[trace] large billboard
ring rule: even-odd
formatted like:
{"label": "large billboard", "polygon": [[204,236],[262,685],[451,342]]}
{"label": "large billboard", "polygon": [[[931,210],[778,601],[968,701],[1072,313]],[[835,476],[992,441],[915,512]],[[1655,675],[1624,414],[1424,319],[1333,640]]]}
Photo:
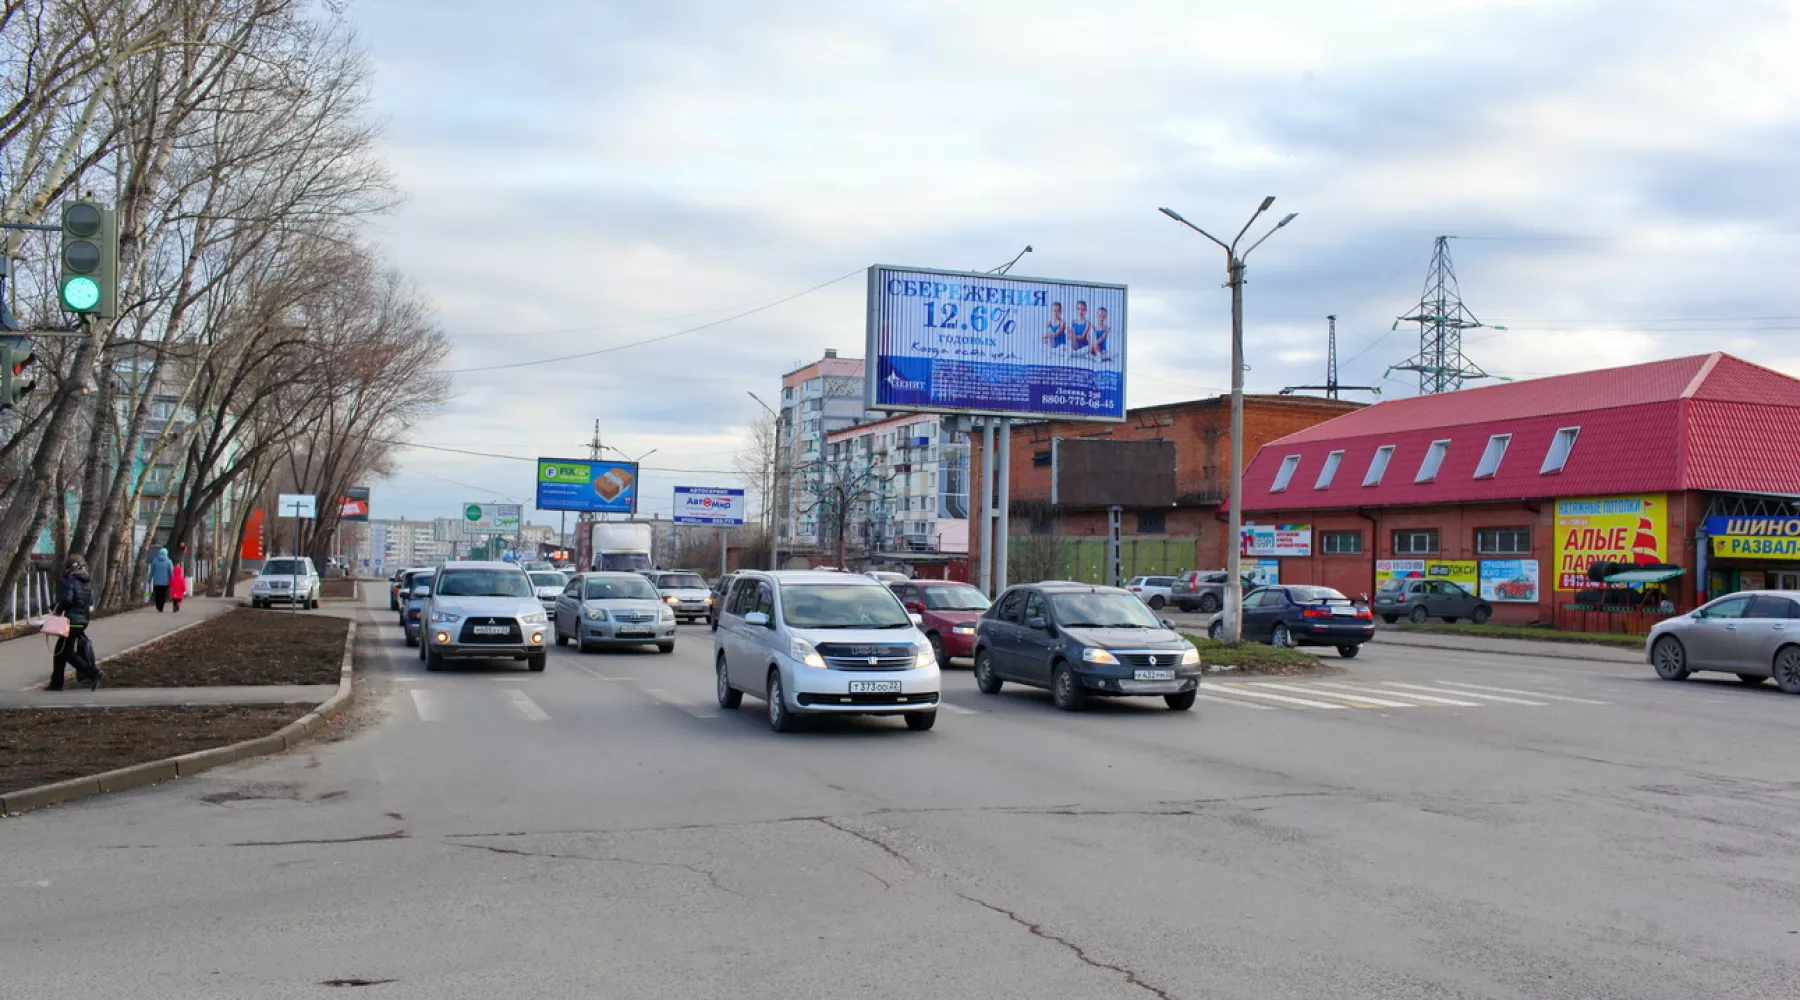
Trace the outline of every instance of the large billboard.
{"label": "large billboard", "polygon": [[638,465],[633,462],[602,460],[540,458],[537,463],[536,506],[539,510],[558,510],[615,513],[635,513],[637,509]]}
{"label": "large billboard", "polygon": [[1117,440],[1098,438],[1053,438],[1051,442],[1051,501],[1054,505],[1076,507],[1173,507],[1177,500],[1176,451],[1174,442],[1163,440]]}
{"label": "large billboard", "polygon": [[964,412],[995,415],[1120,421],[1125,418],[1126,286],[875,265],[868,272],[866,403],[872,409],[920,412]]}
{"label": "large billboard", "polygon": [[463,508],[464,531],[469,534],[508,535],[516,534],[520,527],[522,508],[519,504],[497,504],[467,503]]}
{"label": "large billboard", "polygon": [[1666,551],[1667,523],[1667,502],[1664,494],[1558,500],[1555,505],[1555,589],[1561,591],[1576,591],[1599,586],[1586,575],[1590,565],[1601,561],[1638,565],[1664,562]]}
{"label": "large billboard", "polygon": [[370,518],[370,509],[371,491],[369,487],[349,487],[339,501],[339,520],[346,522],[368,522]]}
{"label": "large billboard", "polygon": [[673,521],[677,523],[740,526],[744,524],[745,494],[744,489],[676,486],[674,490]]}

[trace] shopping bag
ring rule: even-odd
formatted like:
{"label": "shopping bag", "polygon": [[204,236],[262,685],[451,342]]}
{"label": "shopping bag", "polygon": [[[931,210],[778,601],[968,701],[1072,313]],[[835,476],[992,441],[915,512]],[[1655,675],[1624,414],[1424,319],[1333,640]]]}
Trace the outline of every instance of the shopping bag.
{"label": "shopping bag", "polygon": [[70,633],[70,622],[66,617],[54,614],[45,616],[42,620],[40,630],[42,634],[61,637],[67,637]]}

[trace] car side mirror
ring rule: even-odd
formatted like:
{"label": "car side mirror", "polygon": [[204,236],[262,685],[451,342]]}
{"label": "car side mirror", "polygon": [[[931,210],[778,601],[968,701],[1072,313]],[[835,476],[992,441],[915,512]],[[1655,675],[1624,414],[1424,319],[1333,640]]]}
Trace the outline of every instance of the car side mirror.
{"label": "car side mirror", "polygon": [[1162,628],[1167,630],[1174,631],[1176,626],[1170,619],[1164,618],[1159,621]]}
{"label": "car side mirror", "polygon": [[1042,617],[1035,617],[1027,621],[1027,627],[1035,630],[1048,631],[1049,627],[1046,619]]}
{"label": "car side mirror", "polygon": [[921,626],[924,622],[923,616],[918,613],[914,612],[909,614],[909,618],[914,626]]}
{"label": "car side mirror", "polygon": [[772,627],[770,616],[766,613],[758,611],[756,612],[750,612],[744,616],[745,623],[752,626],[765,627]]}
{"label": "car side mirror", "polygon": [[412,596],[416,598],[422,598],[429,597],[431,593],[431,588],[426,585],[420,585],[413,588],[412,592]]}
{"label": "car side mirror", "polygon": [[916,615],[923,611],[923,603],[916,601],[905,602],[905,608]]}

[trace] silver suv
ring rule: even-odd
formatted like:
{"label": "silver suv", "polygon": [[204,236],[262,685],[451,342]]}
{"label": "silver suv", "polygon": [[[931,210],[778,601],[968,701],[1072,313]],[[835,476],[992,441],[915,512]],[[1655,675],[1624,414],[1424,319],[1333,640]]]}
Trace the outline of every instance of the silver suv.
{"label": "silver suv", "polygon": [[544,671],[547,661],[548,618],[526,573],[513,563],[483,561],[454,561],[441,564],[436,570],[421,612],[424,639],[420,653],[429,670],[441,670],[447,658],[515,659],[527,662],[531,671]]}
{"label": "silver suv", "polygon": [[890,588],[868,577],[834,572],[800,571],[752,571],[735,576],[719,617],[715,666],[718,702],[724,709],[738,708],[745,692],[766,699],[771,728],[784,732],[795,728],[799,714],[902,714],[909,728],[928,731],[935,723],[940,694],[940,677],[935,651]]}
{"label": "silver suv", "polygon": [[321,582],[310,557],[277,557],[266,560],[251,584],[251,604],[253,608],[267,608],[276,603],[296,604],[315,609],[319,606]]}

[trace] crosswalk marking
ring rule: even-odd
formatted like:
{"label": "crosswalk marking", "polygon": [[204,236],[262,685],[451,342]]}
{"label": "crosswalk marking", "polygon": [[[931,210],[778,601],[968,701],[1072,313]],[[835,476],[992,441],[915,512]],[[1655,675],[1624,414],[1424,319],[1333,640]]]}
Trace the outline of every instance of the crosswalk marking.
{"label": "crosswalk marking", "polygon": [[1536,698],[1540,697],[1556,701],[1593,705],[1605,705],[1609,703],[1602,701],[1547,693],[1539,691],[1527,691],[1450,681],[1438,681],[1443,685],[1455,687],[1519,695]]}
{"label": "crosswalk marking", "polygon": [[1483,703],[1479,702],[1454,699],[1440,696],[1412,693],[1408,693],[1403,696],[1414,700],[1459,707],[1484,707]]}
{"label": "crosswalk marking", "polygon": [[[1256,690],[1251,690],[1252,685],[1234,684],[1225,684],[1213,688],[1223,694],[1266,699],[1311,708],[1326,710],[1346,710],[1349,706],[1306,699]],[[1257,684],[1259,688],[1267,685]]]}
{"label": "crosswalk marking", "polygon": [[[1545,707],[1550,703],[1509,697],[1499,695],[1468,692],[1457,689],[1449,692],[1467,698],[1473,698],[1481,700],[1536,707]],[[1446,689],[1398,682],[1387,682],[1387,686],[1422,691],[1442,691]]]}
{"label": "crosswalk marking", "polygon": [[1199,700],[1207,702],[1254,710],[1269,711],[1278,711],[1279,709],[1274,706],[1258,704],[1250,702],[1240,701],[1236,699],[1221,697],[1203,693],[1197,696]]}
{"label": "crosswalk marking", "polygon": [[438,704],[435,694],[427,689],[419,688],[411,688],[408,692],[415,707],[415,711],[422,722],[431,722],[438,721],[441,717],[438,711]]}
{"label": "crosswalk marking", "polygon": [[549,715],[540,707],[524,692],[518,689],[508,688],[503,691],[515,710],[529,721],[537,722],[548,721]]}
{"label": "crosswalk marking", "polygon": [[[1359,693],[1349,694],[1340,694],[1330,689],[1332,685],[1312,684],[1301,686],[1277,683],[1266,683],[1258,686],[1303,694],[1318,694],[1323,697],[1332,697],[1344,701],[1358,702],[1375,707],[1396,709],[1418,707],[1414,704],[1378,698]],[[1320,695],[1319,689],[1327,689]]]}

